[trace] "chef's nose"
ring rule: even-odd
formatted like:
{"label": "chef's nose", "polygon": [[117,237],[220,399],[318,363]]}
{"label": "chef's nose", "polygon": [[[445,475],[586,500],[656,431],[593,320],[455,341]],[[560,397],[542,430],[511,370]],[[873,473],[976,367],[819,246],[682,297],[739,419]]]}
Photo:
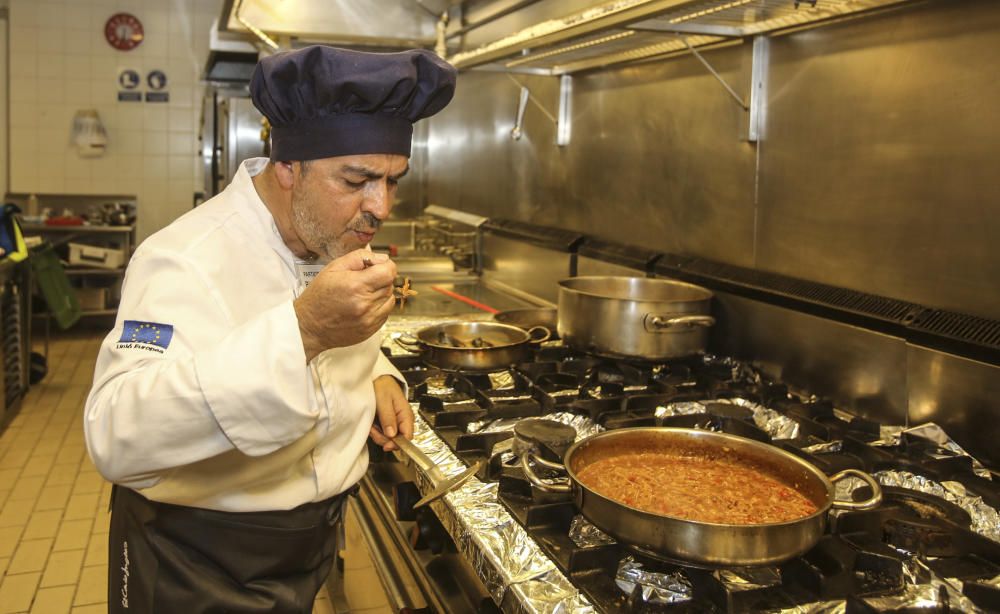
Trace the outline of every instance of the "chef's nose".
{"label": "chef's nose", "polygon": [[391,191],[386,181],[376,181],[370,183],[370,189],[366,191],[363,209],[383,221],[388,218],[392,204]]}

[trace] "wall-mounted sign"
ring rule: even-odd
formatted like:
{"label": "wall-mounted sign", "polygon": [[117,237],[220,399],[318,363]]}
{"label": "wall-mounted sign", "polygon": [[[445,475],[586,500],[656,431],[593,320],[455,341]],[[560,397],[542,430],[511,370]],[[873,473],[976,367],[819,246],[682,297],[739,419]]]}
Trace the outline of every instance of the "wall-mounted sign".
{"label": "wall-mounted sign", "polygon": [[146,83],[150,91],[146,91],[145,98],[146,102],[160,102],[162,103],[169,102],[169,92],[163,91],[167,84],[168,79],[165,73],[160,70],[151,70],[146,77]]}
{"label": "wall-mounted sign", "polygon": [[166,87],[168,80],[166,74],[160,70],[153,70],[148,73],[146,79],[149,89],[156,91],[162,90]]}
{"label": "wall-mounted sign", "polygon": [[136,17],[128,13],[116,13],[107,20],[104,31],[107,42],[116,49],[123,51],[128,51],[133,49],[141,43],[144,37],[144,32],[142,24]]}
{"label": "wall-mounted sign", "polygon": [[124,89],[129,90],[135,89],[139,84],[141,79],[139,74],[137,71],[130,69],[125,69],[119,74],[118,79],[119,86]]}

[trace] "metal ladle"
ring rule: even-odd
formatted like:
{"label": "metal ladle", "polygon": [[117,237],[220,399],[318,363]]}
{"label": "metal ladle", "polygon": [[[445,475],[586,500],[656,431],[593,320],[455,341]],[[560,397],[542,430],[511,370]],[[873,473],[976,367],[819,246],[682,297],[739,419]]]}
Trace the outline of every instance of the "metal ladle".
{"label": "metal ladle", "polygon": [[457,488],[474,475],[481,467],[483,461],[479,461],[456,476],[446,477],[436,465],[412,442],[401,436],[391,439],[406,456],[410,458],[419,468],[425,472],[433,487],[432,491],[415,503],[412,508],[418,508],[440,498],[449,492]]}

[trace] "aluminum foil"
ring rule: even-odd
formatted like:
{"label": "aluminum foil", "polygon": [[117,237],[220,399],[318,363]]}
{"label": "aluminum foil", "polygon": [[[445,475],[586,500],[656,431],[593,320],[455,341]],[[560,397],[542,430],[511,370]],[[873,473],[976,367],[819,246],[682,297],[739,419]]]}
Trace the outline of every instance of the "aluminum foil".
{"label": "aluminum foil", "polygon": [[[606,430],[587,416],[566,412],[556,412],[539,417],[544,419],[551,420],[573,427],[576,431],[576,442]],[[500,432],[512,430],[516,424],[525,418],[503,418],[505,419],[487,420],[470,423],[467,427],[467,433],[479,433]]]}
{"label": "aluminum foil", "polygon": [[873,475],[882,485],[906,488],[937,496],[957,505],[969,513],[972,520],[972,530],[996,542],[1000,542],[1000,515],[997,510],[986,504],[981,497],[968,493],[962,483],[951,481],[939,482],[905,471],[881,471]]}
{"label": "aluminum foil", "polygon": [[869,445],[883,447],[894,447],[900,445],[902,431],[905,430],[905,427],[899,426],[892,426],[880,425],[880,437],[878,440],[869,442]]}
{"label": "aluminum foil", "polygon": [[646,571],[641,563],[635,561],[633,557],[627,556],[619,564],[615,580],[619,588],[627,594],[631,595],[638,585],[644,602],[656,604],[672,604],[690,601],[693,597],[693,589],[690,581],[682,571],[668,574]]}
{"label": "aluminum foil", "polygon": [[991,473],[976,459],[969,454],[939,426],[933,422],[907,429],[903,433],[928,440],[940,446],[943,450],[947,450],[949,454],[934,455],[938,458],[944,458],[953,456],[966,457],[971,459],[973,470],[977,475],[986,479],[992,479]]}
{"label": "aluminum foil", "polygon": [[492,390],[507,390],[516,388],[513,374],[508,370],[503,371],[488,373],[491,384]]}
{"label": "aluminum foil", "polygon": [[605,533],[587,520],[581,515],[576,515],[572,520],[568,536],[579,548],[593,547],[605,545],[615,544],[616,540],[609,535]]}
{"label": "aluminum foil", "polygon": [[662,417],[703,413],[708,412],[705,403],[729,403],[751,410],[756,426],[769,434],[772,439],[793,439],[798,436],[799,424],[786,416],[764,406],[742,398],[722,399],[703,402],[699,401],[673,403],[657,407],[654,413],[656,417]]}
{"label": "aluminum foil", "polygon": [[841,600],[836,601],[820,602],[795,606],[776,610],[766,610],[767,614],[844,614],[846,611],[846,601]]}
{"label": "aluminum foil", "polygon": [[829,442],[819,443],[804,447],[802,451],[807,453],[819,455],[821,454],[838,453],[842,451],[843,447],[843,440],[834,440]]}
{"label": "aluminum foil", "polygon": [[994,587],[1000,588],[1000,575],[998,575],[991,579],[982,581],[982,583],[987,584]]}
{"label": "aluminum foil", "polygon": [[[473,477],[458,489],[431,503],[431,507],[454,540],[459,551],[471,565],[497,605],[503,603],[505,611],[538,613],[593,612],[592,606],[558,570],[537,544],[497,500],[498,484],[486,484]],[[465,465],[418,415],[415,419],[413,443],[419,447],[446,477],[464,471]],[[425,495],[433,487],[422,470],[414,466],[418,487]],[[410,462],[404,457],[396,455],[402,462]]]}
{"label": "aluminum foil", "polygon": [[751,567],[720,570],[713,573],[730,591],[739,591],[754,590],[773,586],[781,584],[781,574],[778,568],[770,567],[752,568]]}

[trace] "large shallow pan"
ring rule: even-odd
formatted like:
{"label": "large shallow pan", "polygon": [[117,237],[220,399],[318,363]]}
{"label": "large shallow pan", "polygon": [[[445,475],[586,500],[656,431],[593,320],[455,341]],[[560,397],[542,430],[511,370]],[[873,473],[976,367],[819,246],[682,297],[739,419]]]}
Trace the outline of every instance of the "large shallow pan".
{"label": "large shallow pan", "polygon": [[532,346],[548,339],[549,331],[543,327],[536,327],[527,331],[512,325],[486,321],[455,321],[435,325],[418,330],[414,338],[404,336],[393,339],[396,343],[408,351],[420,353],[424,361],[443,370],[487,372],[505,369],[514,364],[530,361]]}
{"label": "large shallow pan", "polygon": [[[566,453],[563,461],[571,484],[549,484],[538,479],[532,463],[552,469],[564,467],[529,454],[522,455],[522,469],[535,486],[545,491],[572,492],[576,506],[589,521],[624,544],[667,558],[709,566],[748,566],[771,565],[793,558],[809,550],[823,536],[829,511],[832,507],[847,509],[870,509],[881,503],[881,490],[877,481],[866,473],[851,469],[840,472],[829,478],[813,465],[796,456],[771,445],[737,436],[694,429],[651,427],[608,431],[577,442]],[[579,481],[577,473],[592,462],[621,454],[640,452],[656,453],[710,452],[747,463],[794,488],[811,500],[819,509],[809,516],[782,523],[742,525],[700,522],[642,511],[609,497],[598,494]],[[859,477],[871,487],[873,494],[868,500],[860,502],[836,500],[833,483],[847,477]]]}
{"label": "large shallow pan", "polygon": [[709,315],[712,293],[706,288],[672,280],[614,276],[583,276],[560,281],[558,304],[558,332],[566,344],[581,351],[613,357],[658,361],[701,353],[705,350],[708,329],[716,321]]}

